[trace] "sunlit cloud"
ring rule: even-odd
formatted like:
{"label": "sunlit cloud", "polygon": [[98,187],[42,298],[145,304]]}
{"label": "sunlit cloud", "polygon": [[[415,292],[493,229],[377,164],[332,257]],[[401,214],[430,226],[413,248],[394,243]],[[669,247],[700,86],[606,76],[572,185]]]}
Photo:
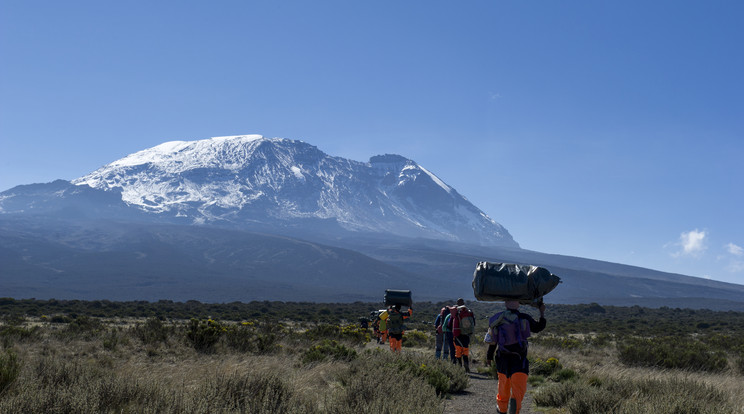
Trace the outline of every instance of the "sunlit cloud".
{"label": "sunlit cloud", "polygon": [[738,256],[744,256],[744,248],[741,247],[732,243],[728,243],[725,247],[728,252],[733,255]]}
{"label": "sunlit cloud", "polygon": [[686,256],[699,257],[701,253],[707,249],[706,242],[707,232],[696,229],[691,231],[681,233],[679,240],[675,245],[682,249],[672,254],[675,257]]}

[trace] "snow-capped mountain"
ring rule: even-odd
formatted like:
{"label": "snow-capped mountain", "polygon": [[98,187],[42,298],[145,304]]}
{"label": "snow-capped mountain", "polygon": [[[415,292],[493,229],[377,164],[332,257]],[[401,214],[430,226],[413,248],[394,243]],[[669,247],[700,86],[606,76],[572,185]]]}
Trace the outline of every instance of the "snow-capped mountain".
{"label": "snow-capped mountain", "polygon": [[77,185],[86,185],[98,189],[120,192],[123,201],[142,210],[161,216],[175,217],[198,224],[214,224],[250,228],[259,225],[295,225],[303,221],[321,220],[327,224],[336,223],[345,230],[357,232],[389,233],[401,236],[448,240],[480,245],[519,247],[507,230],[476,207],[435,175],[413,161],[398,155],[377,155],[365,163],[327,155],[314,146],[300,141],[276,138],[268,139],[258,135],[246,135],[213,138],[204,140],[168,142],[127,156],[73,181]]}
{"label": "snow-capped mountain", "polygon": [[364,163],[327,155],[311,145],[298,141],[247,135],[186,142],[170,142],[129,155],[77,180],[21,185],[0,193],[0,280],[4,296],[22,298],[137,300],[196,300],[220,302],[260,300],[309,301],[380,301],[383,289],[412,289],[418,300],[442,301],[470,297],[473,269],[478,261],[537,264],[562,277],[564,287],[551,294],[550,302],[654,306],[685,306],[727,310],[744,310],[744,286],[575,257],[520,250],[507,231],[428,170],[399,155],[380,155]]}

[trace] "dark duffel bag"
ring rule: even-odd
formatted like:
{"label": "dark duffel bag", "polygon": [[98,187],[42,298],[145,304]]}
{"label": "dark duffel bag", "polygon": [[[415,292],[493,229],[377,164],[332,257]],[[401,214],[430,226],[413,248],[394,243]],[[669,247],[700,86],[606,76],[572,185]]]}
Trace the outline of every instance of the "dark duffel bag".
{"label": "dark duffel bag", "polygon": [[559,277],[551,273],[546,269],[538,266],[502,263],[479,262],[476,267],[472,284],[474,295],[478,301],[498,301],[517,300],[523,304],[534,304],[541,301],[542,297],[554,289],[561,281]]}
{"label": "dark duffel bag", "polygon": [[412,306],[412,298],[410,290],[398,290],[386,289],[384,296],[384,302],[386,306],[391,306],[398,305],[410,307]]}

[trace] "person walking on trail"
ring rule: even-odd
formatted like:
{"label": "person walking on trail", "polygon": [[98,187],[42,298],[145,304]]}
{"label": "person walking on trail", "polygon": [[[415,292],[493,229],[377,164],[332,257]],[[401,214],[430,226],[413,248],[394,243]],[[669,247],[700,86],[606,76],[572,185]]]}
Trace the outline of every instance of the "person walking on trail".
{"label": "person walking on trail", "polygon": [[455,306],[446,306],[442,308],[441,315],[443,316],[441,328],[442,328],[444,340],[444,344],[443,348],[448,350],[444,352],[443,359],[449,358],[452,363],[457,363],[455,356],[455,350],[453,334],[452,327],[452,314],[451,310]]}
{"label": "person walking on trail", "polygon": [[380,313],[379,318],[378,328],[380,336],[379,343],[384,345],[387,339],[388,331],[387,324],[387,320],[389,316],[388,311],[384,311]]}
{"label": "person walking on trail", "polygon": [[372,323],[373,331],[376,341],[379,345],[380,341],[380,337],[379,324],[380,322],[379,313],[375,312]]}
{"label": "person walking on trail", "polygon": [[409,318],[412,314],[412,310],[410,307],[406,312],[401,312],[401,304],[397,304],[388,310],[388,317],[387,324],[390,347],[393,352],[400,352],[402,347],[402,339],[405,327],[404,324],[404,320]]}
{"label": "person walking on trail", "polygon": [[493,360],[494,350],[496,354],[496,364],[498,376],[497,413],[502,414],[520,414],[522,400],[525,394],[529,372],[529,363],[527,358],[528,340],[531,334],[542,331],[546,327],[545,310],[545,304],[539,306],[540,316],[539,321],[535,321],[529,314],[519,312],[519,301],[505,301],[506,310],[495,314],[489,320],[489,328],[485,339],[489,344],[487,361]]}
{"label": "person walking on trail", "polygon": [[464,366],[466,372],[470,373],[469,356],[469,352],[470,336],[474,333],[475,323],[475,318],[473,312],[464,303],[464,299],[460,298],[456,301],[457,307],[454,313],[454,319],[452,325],[452,329],[453,341],[455,349],[455,358],[460,366]]}
{"label": "person walking on trail", "polygon": [[449,359],[454,364],[458,363],[455,357],[455,345],[452,330],[453,314],[457,308],[456,304],[451,306],[444,306],[439,312],[439,324],[437,327],[437,332],[441,331],[443,340],[442,351],[442,359]]}
{"label": "person walking on trail", "polygon": [[446,359],[449,354],[449,348],[448,343],[445,339],[443,328],[443,323],[444,317],[441,312],[437,316],[434,322],[435,336],[436,340],[435,345],[435,359]]}

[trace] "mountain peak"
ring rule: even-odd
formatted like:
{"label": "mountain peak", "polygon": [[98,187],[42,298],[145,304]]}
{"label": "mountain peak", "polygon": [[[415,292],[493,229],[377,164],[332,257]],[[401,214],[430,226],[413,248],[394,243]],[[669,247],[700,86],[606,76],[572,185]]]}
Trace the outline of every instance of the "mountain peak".
{"label": "mountain peak", "polygon": [[298,221],[318,220],[334,222],[347,231],[382,233],[466,242],[473,244],[517,246],[507,231],[432,173],[408,158],[393,154],[372,156],[368,164],[330,156],[306,142],[277,138],[267,139],[260,135],[238,135],[191,141],[171,141],[134,153],[73,181],[77,185],[85,184],[105,191],[120,189],[123,201],[142,210],[166,217],[176,217],[199,224],[220,223],[240,227],[261,225],[278,226],[296,226]]}
{"label": "mountain peak", "polygon": [[241,135],[239,136],[228,136],[192,141],[170,141],[129,155],[108,165],[107,167],[128,167],[147,164],[160,165],[178,163],[184,164],[185,169],[191,167],[196,164],[202,166],[215,166],[214,164],[224,160],[226,155],[231,156],[243,149],[252,147],[266,139],[259,135]]}

